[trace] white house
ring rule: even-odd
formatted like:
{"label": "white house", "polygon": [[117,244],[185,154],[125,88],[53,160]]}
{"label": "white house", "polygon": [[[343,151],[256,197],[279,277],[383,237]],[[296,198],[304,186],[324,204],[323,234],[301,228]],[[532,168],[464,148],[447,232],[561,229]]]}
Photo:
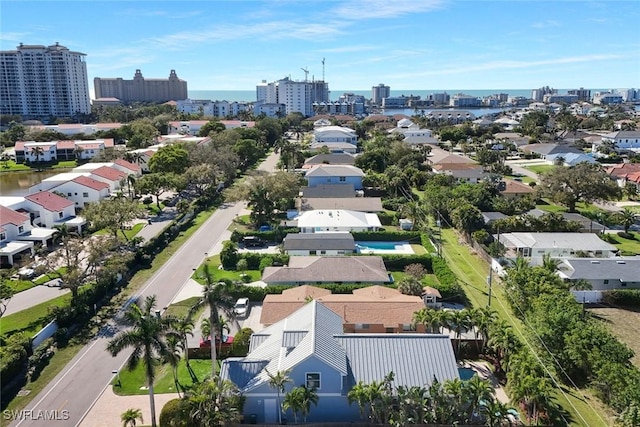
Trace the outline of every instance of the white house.
{"label": "white house", "polygon": [[0,266],[12,266],[23,256],[28,252],[32,257],[34,254],[34,243],[30,241],[16,241],[18,235],[24,233],[26,230],[31,228],[30,220],[29,216],[12,210],[4,206],[0,205]]}
{"label": "white house", "polygon": [[611,142],[615,144],[616,149],[623,150],[636,149],[640,149],[640,131],[633,130],[635,131],[619,131],[615,132],[602,136],[602,142]]}
{"label": "white house", "polygon": [[591,290],[596,291],[601,291],[615,289],[636,288],[640,288],[640,257],[616,257],[601,259],[577,258],[565,259],[559,268],[558,275],[567,281],[574,281],[582,279],[588,281],[592,286]]}
{"label": "white house", "polygon": [[546,255],[556,258],[571,258],[583,254],[589,257],[608,258],[616,256],[618,250],[615,246],[601,240],[597,234],[589,233],[543,232],[545,233],[520,232],[513,232],[499,234],[499,241],[515,256],[521,256],[529,258],[541,258]]}
{"label": "white house", "polygon": [[331,232],[376,231],[382,227],[382,226],[377,214],[344,210],[314,210],[301,213],[297,218],[297,224],[302,233]]}
{"label": "white house", "polygon": [[329,150],[330,153],[342,153],[355,154],[357,151],[357,145],[346,142],[315,142],[310,144],[310,149],[309,151],[313,153],[325,150],[325,148]]}
{"label": "white house", "polygon": [[68,172],[57,174],[53,176],[43,179],[41,182],[30,187],[29,194],[33,194],[42,191],[48,191],[60,185],[73,180],[79,177],[88,177],[91,173],[88,171],[83,171],[81,172]]}
{"label": "white house", "polygon": [[312,143],[321,143],[325,144],[336,143],[348,143],[353,145],[357,145],[357,136],[354,130],[346,127],[336,126],[322,126],[314,129]]}
{"label": "white house", "polygon": [[45,191],[25,196],[25,204],[27,209],[33,216],[33,223],[48,228],[53,228],[64,223],[69,220],[76,218],[75,206],[74,202],[51,192]]}
{"label": "white house", "polygon": [[120,181],[127,178],[127,174],[115,168],[106,166],[102,166],[92,171],[90,177],[98,181],[104,182],[109,185],[109,189],[111,193],[115,193],[121,188]]}
{"label": "white house", "polygon": [[51,189],[51,191],[59,192],[74,202],[76,207],[82,208],[88,203],[100,201],[110,196],[110,188],[108,184],[86,176],[79,176],[69,181],[67,181]]}

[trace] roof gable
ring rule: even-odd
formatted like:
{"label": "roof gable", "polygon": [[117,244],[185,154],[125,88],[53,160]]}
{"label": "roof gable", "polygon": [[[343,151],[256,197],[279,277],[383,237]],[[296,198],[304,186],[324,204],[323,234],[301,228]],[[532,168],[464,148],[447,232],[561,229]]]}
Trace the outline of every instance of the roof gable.
{"label": "roof gable", "polygon": [[84,176],[79,176],[70,181],[92,189],[98,191],[109,188],[109,184]]}
{"label": "roof gable", "polygon": [[46,191],[42,191],[31,195],[25,196],[25,199],[37,204],[41,206],[45,209],[49,211],[54,212],[60,211],[69,206],[73,206],[74,202],[51,192]]}
{"label": "roof gable", "polygon": [[0,225],[12,224],[16,226],[21,226],[26,222],[30,220],[29,216],[15,211],[4,206],[0,205]]}

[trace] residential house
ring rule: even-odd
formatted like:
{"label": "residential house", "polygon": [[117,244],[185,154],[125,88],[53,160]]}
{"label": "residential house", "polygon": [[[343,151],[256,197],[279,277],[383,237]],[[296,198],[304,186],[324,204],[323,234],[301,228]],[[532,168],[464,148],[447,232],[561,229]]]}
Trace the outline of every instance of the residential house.
{"label": "residential house", "polygon": [[97,140],[76,140],[72,141],[68,140],[43,142],[29,141],[17,141],[14,148],[16,157],[16,162],[21,163],[26,161],[31,162],[47,162],[59,160],[73,160],[77,158],[84,160],[89,160],[101,153],[107,148],[111,148],[115,145],[113,139],[101,139]]}
{"label": "residential house", "polygon": [[427,158],[426,162],[431,165],[440,165],[457,163],[458,164],[478,164],[475,161],[467,157],[457,154],[452,154],[451,152],[435,147],[434,147]]}
{"label": "residential house", "polygon": [[387,132],[391,133],[389,134],[404,135],[403,142],[412,145],[417,145],[428,144],[435,145],[439,143],[439,140],[433,137],[432,129],[420,129],[418,124],[413,123],[410,119],[404,118],[398,121],[396,128],[391,129]]}
{"label": "residential house", "polygon": [[481,212],[485,225],[489,226],[498,220],[503,219],[507,217],[508,216],[500,212]]}
{"label": "residential house", "polygon": [[311,199],[320,198],[356,198],[356,192],[353,184],[346,183],[344,184],[320,184],[314,187],[301,187],[300,192],[300,197]]}
{"label": "residential house", "polygon": [[437,174],[445,174],[454,177],[458,182],[465,183],[473,183],[473,184],[482,182],[489,174],[484,171],[483,165],[472,163],[440,163],[432,166],[432,171]]}
{"label": "residential house", "polygon": [[28,214],[15,211],[4,206],[0,205],[0,266],[12,266],[29,252],[30,257],[34,255],[34,241],[19,241],[18,237],[29,231],[33,228]]}
{"label": "residential house", "polygon": [[322,126],[314,129],[312,139],[312,144],[317,143],[323,144],[329,146],[334,143],[347,143],[355,146],[357,143],[357,136],[354,130],[346,127],[338,126]]}
{"label": "residential house", "polygon": [[97,202],[110,196],[110,187],[107,183],[85,176],[79,176],[69,181],[67,181],[52,188],[51,191],[60,193],[74,202],[77,208],[83,208],[88,203]]}
{"label": "residential house", "polygon": [[627,183],[631,183],[635,185],[640,192],[640,164],[636,163],[623,163],[609,166],[605,169],[612,179],[616,180],[617,186],[624,188]]}
{"label": "residential house", "polygon": [[509,179],[503,179],[504,187],[500,191],[501,195],[508,198],[517,198],[532,194],[536,191],[528,185],[521,182]]}
{"label": "residential house", "polygon": [[602,142],[610,142],[614,143],[617,151],[626,151],[630,150],[635,151],[640,151],[640,131],[636,130],[621,130],[616,132],[615,132],[602,136]]}
{"label": "residential house", "polygon": [[333,232],[342,231],[348,232],[361,231],[376,231],[382,227],[381,223],[377,215],[373,213],[369,213],[336,209],[329,209],[327,210],[316,210],[303,212],[296,218],[298,226],[302,233]]}
{"label": "residential house", "polygon": [[348,283],[383,284],[392,281],[381,257],[375,256],[355,256],[351,257],[337,256],[295,256],[290,258],[288,266],[276,267],[271,266],[264,269],[261,280],[268,284],[294,285],[332,283]]}
{"label": "residential house", "polygon": [[33,194],[42,191],[52,191],[52,189],[60,185],[79,177],[88,177],[91,175],[90,171],[86,171],[79,172],[70,172],[60,173],[50,177],[44,179],[39,183],[34,185],[29,188],[29,194]]}
{"label": "residential house", "polygon": [[559,267],[558,275],[566,281],[586,280],[591,286],[591,290],[596,291],[602,291],[616,289],[621,289],[640,288],[640,257],[617,257],[615,258],[600,258],[596,259],[580,258],[565,259]]}
{"label": "residential house", "polygon": [[356,253],[356,248],[354,238],[349,232],[335,232],[333,233],[290,233],[284,238],[283,245],[284,250],[288,255],[295,256],[324,255],[335,256]]}
{"label": "residential house", "polygon": [[365,174],[362,170],[354,166],[348,165],[340,165],[322,164],[313,167],[306,172],[305,177],[308,181],[308,187],[315,187],[321,184],[352,184],[357,191],[363,188],[362,181]]}
{"label": "residential house", "polygon": [[[332,294],[330,290],[307,285],[286,289],[280,294],[267,295],[264,300],[260,321],[264,326],[269,326],[287,317],[305,305],[311,299],[321,302],[327,307],[342,317],[343,327],[343,333],[390,333],[415,332],[413,325],[413,313],[426,307],[424,300],[418,296],[405,295],[393,288],[377,285],[356,289],[350,294]],[[424,325],[417,325],[419,332],[424,332]]]}
{"label": "residential house", "polygon": [[431,120],[435,120],[439,122],[445,122],[451,124],[459,124],[468,121],[472,121],[476,118],[474,114],[466,110],[457,110],[448,109],[444,110],[432,110],[426,115],[427,119]]}
{"label": "residential house", "polygon": [[309,147],[309,151],[313,153],[327,150],[331,153],[344,153],[355,154],[357,151],[357,145],[346,142],[333,142],[329,143],[325,142],[312,142]]}
{"label": "residential house", "polygon": [[[562,212],[558,214],[561,215],[564,220],[574,222],[580,224],[581,228],[577,231],[585,233],[600,233],[608,229],[607,227],[593,220],[582,215],[577,213],[572,213]],[[538,218],[551,213],[539,209],[535,208],[530,210],[525,213],[536,218]]]}
{"label": "residential house", "polygon": [[520,147],[529,144],[529,139],[527,136],[523,136],[518,133],[512,132],[499,132],[494,135],[493,138],[494,141],[503,143],[504,144],[512,144],[516,146],[516,147]]}
{"label": "residential house", "polygon": [[372,213],[382,212],[384,210],[382,203],[381,198],[377,197],[347,197],[335,198],[323,197],[311,198],[301,197],[297,199],[297,206],[298,211],[322,210],[332,209],[345,210]]}
{"label": "residential house", "polygon": [[510,253],[507,255],[520,256],[531,258],[541,258],[546,255],[556,258],[563,258],[576,257],[580,254],[590,257],[605,258],[616,257],[618,250],[616,247],[600,239],[597,234],[589,233],[543,232],[539,233],[529,232],[513,232],[511,233],[503,233],[498,236],[500,241]]}
{"label": "residential house", "polygon": [[116,193],[121,187],[120,181],[126,180],[127,174],[115,168],[106,166],[103,166],[93,170],[90,177],[98,181],[108,184],[110,193]]}
{"label": "residential house", "polygon": [[530,144],[520,147],[521,150],[526,153],[534,153],[539,155],[543,159],[547,159],[547,156],[555,154],[562,156],[565,156],[570,153],[585,154],[580,150],[572,146],[550,143],[541,143],[537,144]]}
{"label": "residential house", "polygon": [[29,125],[28,130],[42,131],[46,130],[64,134],[68,136],[80,134],[91,135],[99,131],[105,131],[118,129],[124,125],[120,123],[108,123],[86,124],[75,123],[75,124],[42,125]]}
{"label": "residential house", "polygon": [[545,157],[546,162],[553,165],[556,164],[560,164],[564,166],[574,166],[580,163],[597,163],[593,156],[588,154],[582,153],[558,153],[554,154],[550,154]]}
{"label": "residential house", "polygon": [[311,157],[305,160],[303,167],[303,169],[309,169],[317,165],[325,164],[338,165],[346,165],[353,166],[355,163],[355,156],[347,153],[333,153],[331,154],[318,154]]}
{"label": "residential house", "polygon": [[85,218],[76,217],[75,206],[74,202],[51,192],[44,191],[29,195],[24,197],[26,208],[32,216],[33,223],[51,229],[57,226],[65,224],[70,228],[75,229],[81,234],[82,228],[86,222]]}
{"label": "residential house", "polygon": [[[349,404],[347,394],[359,382],[369,384],[375,381],[382,381],[390,372],[394,372],[394,386],[410,386],[429,387],[435,380],[442,382],[459,378],[455,357],[450,339],[443,335],[419,334],[343,334],[343,318],[319,301],[311,301],[287,317],[259,332],[252,335],[247,356],[243,358],[228,358],[221,363],[220,378],[234,383],[245,398],[244,411],[245,418],[261,424],[275,424],[278,420],[277,391],[269,385],[269,376],[281,371],[287,371],[292,383],[286,386],[285,393],[295,386],[303,385],[315,389],[318,396],[318,403],[311,408],[306,421],[318,423],[327,422],[358,422],[361,418],[358,406]],[[290,409],[285,415],[288,420],[293,420]]]}

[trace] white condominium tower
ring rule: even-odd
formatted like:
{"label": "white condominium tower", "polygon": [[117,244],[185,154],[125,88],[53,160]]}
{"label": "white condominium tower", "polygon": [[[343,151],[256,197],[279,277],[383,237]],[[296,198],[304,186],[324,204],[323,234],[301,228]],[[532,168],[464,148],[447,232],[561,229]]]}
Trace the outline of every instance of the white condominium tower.
{"label": "white condominium tower", "polygon": [[275,104],[284,105],[286,114],[297,112],[301,113],[305,116],[314,116],[313,103],[328,102],[329,98],[329,94],[328,83],[321,81],[295,81],[288,78],[283,79],[269,83],[265,87],[263,83],[257,86],[257,98],[264,97],[264,99],[258,99],[258,101],[263,101],[269,104]]}
{"label": "white condominium tower", "polygon": [[73,51],[57,43],[50,46],[20,44],[15,51],[0,51],[0,114],[10,114],[21,115],[24,119],[56,117],[69,117],[79,113],[88,114],[91,110],[85,54]]}

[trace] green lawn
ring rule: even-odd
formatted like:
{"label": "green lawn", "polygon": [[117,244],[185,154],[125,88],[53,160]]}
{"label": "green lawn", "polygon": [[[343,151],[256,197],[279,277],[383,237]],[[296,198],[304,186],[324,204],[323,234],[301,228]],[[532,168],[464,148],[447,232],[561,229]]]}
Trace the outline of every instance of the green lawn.
{"label": "green lawn", "polygon": [[205,276],[204,269],[206,263],[209,267],[209,273],[213,276],[211,281],[215,282],[224,279],[228,279],[234,281],[243,281],[241,275],[246,273],[249,277],[251,282],[260,280],[261,274],[259,270],[247,270],[242,272],[234,270],[223,270],[219,269],[220,264],[220,258],[218,254],[214,256],[210,257],[201,265],[197,269],[192,276],[194,280],[203,285],[207,283]]}
{"label": "green lawn", "polygon": [[411,248],[412,248],[415,254],[419,255],[426,254],[427,252],[427,251],[422,245],[416,244],[411,244]]}
{"label": "green lawn", "polygon": [[1,327],[0,333],[4,335],[16,331],[23,331],[31,334],[35,334],[39,330],[47,323],[45,318],[49,312],[49,307],[62,306],[71,300],[71,293],[66,294],[16,313],[3,317]]}
{"label": "green lawn", "polygon": [[[141,362],[133,371],[129,371],[126,366],[119,373],[120,385],[118,385],[118,375],[112,382],[113,390],[115,394],[122,396],[131,395],[143,395],[148,394],[148,391],[143,364]],[[167,363],[156,367],[156,378],[154,384],[154,392],[158,394],[167,393],[175,393],[176,391],[172,369]],[[195,374],[200,382],[211,375],[211,360],[205,359],[191,359],[190,364]],[[178,365],[178,380],[180,384],[188,386],[192,385],[192,381],[183,358]],[[220,366],[218,361],[217,371],[219,371]]]}
{"label": "green lawn", "polygon": [[549,165],[545,164],[546,165],[533,165],[525,166],[526,169],[530,170],[535,173],[539,174],[551,171],[552,170],[558,166],[553,165]]}
{"label": "green lawn", "polygon": [[[451,269],[455,274],[463,288],[469,300],[474,307],[482,307],[488,304],[488,288],[486,281],[489,269],[488,263],[471,253],[468,246],[458,244],[458,237],[453,229],[442,229],[443,245],[443,255]],[[553,395],[555,401],[571,415],[571,426],[606,426],[611,424],[603,423],[596,408],[602,408],[600,402],[591,396],[587,390],[576,390],[563,387],[564,395],[557,391]],[[494,275],[492,290],[492,300],[491,307],[496,310],[498,316],[511,324],[516,334],[523,340],[524,326],[521,321],[513,316],[502,287]],[[580,415],[586,420],[586,424],[580,420]]]}
{"label": "green lawn", "polygon": [[14,160],[10,160],[6,162],[2,162],[0,166],[0,171],[5,172],[26,171],[28,171],[32,169],[28,166],[24,164],[17,164]]}
{"label": "green lawn", "polygon": [[160,209],[158,209],[158,207],[156,203],[155,197],[152,197],[152,203],[148,204],[146,204],[142,203],[141,205],[142,209],[147,211],[149,214],[154,215],[159,215],[162,210],[165,206],[163,202],[161,200],[160,205]]}
{"label": "green lawn", "polygon": [[0,163],[0,172],[30,171],[31,170],[54,169],[58,169],[62,168],[67,169],[75,168],[79,164],[74,160],[64,161],[46,162],[34,163],[30,166],[22,163],[17,163],[12,160]]}
{"label": "green lawn", "polygon": [[228,230],[232,231],[237,230],[241,232],[246,232],[255,231],[253,225],[250,220],[250,215],[243,215],[235,217],[230,225],[229,224]]}
{"label": "green lawn", "polygon": [[13,290],[14,294],[24,291],[33,287],[37,286],[38,284],[32,281],[28,280],[8,280],[4,283],[7,283],[9,287]]}
{"label": "green lawn", "polygon": [[630,234],[634,236],[634,239],[627,239],[620,236],[616,233],[607,233],[606,241],[614,245],[622,252],[626,255],[635,255],[640,254],[640,233],[636,232],[630,232]]}
{"label": "green lawn", "polygon": [[62,267],[55,271],[56,272],[43,275],[32,282],[36,285],[41,285],[51,280],[62,277],[62,276],[66,271],[66,267]]}
{"label": "green lawn", "polygon": [[[165,315],[170,316],[181,318],[185,317],[189,312],[191,308],[198,301],[199,297],[192,297],[185,300],[169,305],[164,313]],[[199,318],[199,313],[195,313],[194,318],[195,319]],[[199,312],[203,311],[204,307],[199,311]]]}

